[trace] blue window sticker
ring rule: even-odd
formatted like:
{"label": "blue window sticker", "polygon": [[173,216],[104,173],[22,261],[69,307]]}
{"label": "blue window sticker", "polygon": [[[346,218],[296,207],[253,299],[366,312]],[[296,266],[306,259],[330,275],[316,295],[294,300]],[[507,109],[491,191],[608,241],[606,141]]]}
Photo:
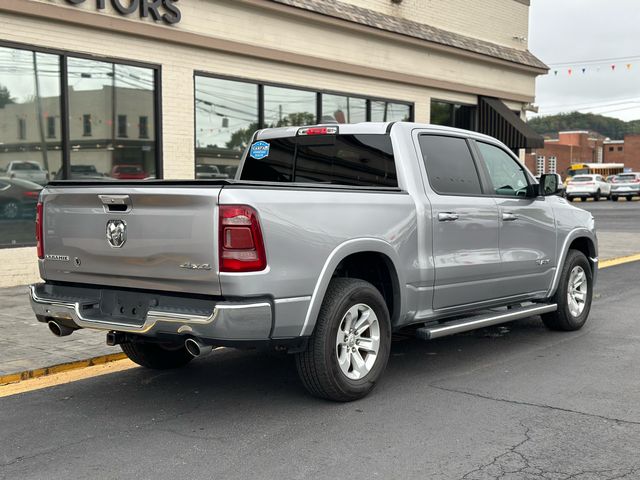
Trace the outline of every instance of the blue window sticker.
{"label": "blue window sticker", "polygon": [[262,141],[257,142],[253,143],[250,149],[250,156],[255,159],[260,160],[265,158],[269,155],[270,145],[269,143]]}

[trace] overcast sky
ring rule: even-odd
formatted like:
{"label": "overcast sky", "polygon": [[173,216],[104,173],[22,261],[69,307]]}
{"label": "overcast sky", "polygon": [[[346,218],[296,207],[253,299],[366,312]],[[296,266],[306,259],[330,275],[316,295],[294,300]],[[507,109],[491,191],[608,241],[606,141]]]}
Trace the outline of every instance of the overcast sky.
{"label": "overcast sky", "polygon": [[[592,112],[627,120],[640,119],[640,0],[531,0],[530,16],[529,49],[552,69],[548,74],[537,79],[536,102],[542,115],[572,111]],[[613,63],[617,67],[612,70]]]}

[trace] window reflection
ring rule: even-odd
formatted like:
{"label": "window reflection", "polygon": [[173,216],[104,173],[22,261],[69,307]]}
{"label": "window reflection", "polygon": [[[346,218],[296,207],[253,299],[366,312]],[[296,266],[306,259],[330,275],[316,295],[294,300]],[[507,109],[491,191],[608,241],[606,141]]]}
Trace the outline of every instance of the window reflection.
{"label": "window reflection", "polygon": [[264,86],[264,115],[265,127],[279,127],[293,125],[312,125],[316,123],[316,112],[317,108],[316,101],[317,97],[315,92],[292,89],[278,87]]}
{"label": "window reflection", "polygon": [[464,105],[441,101],[431,100],[431,123],[433,124],[460,128],[469,130],[473,130],[475,125],[476,106],[470,105]]}
{"label": "window reflection", "polygon": [[[155,85],[153,69],[92,60],[68,58],[68,83],[70,118],[70,174],[72,179],[101,179],[138,180],[155,177],[156,154],[155,149],[155,127],[154,123]],[[131,118],[137,120],[146,117],[144,128],[137,124],[131,125]],[[143,131],[148,135],[129,136],[131,132]]]}
{"label": "window reflection", "polygon": [[24,50],[0,47],[0,246],[28,244],[35,242],[33,222],[38,194],[44,184],[61,169],[60,116],[60,77],[59,56]]}
{"label": "window reflection", "polygon": [[371,121],[376,122],[405,121],[410,121],[411,117],[411,110],[410,105],[394,103],[383,101],[371,101]]}
{"label": "window reflection", "polygon": [[197,76],[195,80],[196,137],[196,170],[195,174],[197,179],[218,179],[231,178],[235,176],[242,153],[250,141],[253,134],[258,128],[258,86],[254,84]]}
{"label": "window reflection", "polygon": [[322,99],[322,118],[320,123],[328,123],[332,122],[343,123],[357,123],[366,121],[366,100],[362,98],[358,98],[327,94],[323,94]]}

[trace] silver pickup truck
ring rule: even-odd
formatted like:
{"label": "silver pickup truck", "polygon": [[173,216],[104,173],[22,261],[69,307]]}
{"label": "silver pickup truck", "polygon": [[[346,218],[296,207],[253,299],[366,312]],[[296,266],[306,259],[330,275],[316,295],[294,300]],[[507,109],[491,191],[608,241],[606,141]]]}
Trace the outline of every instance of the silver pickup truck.
{"label": "silver pickup truck", "polygon": [[560,186],[558,175],[543,175],[538,184],[509,149],[495,139],[469,131],[411,123],[366,123],[360,124],[265,129],[255,133],[234,180],[99,182],[52,182],[42,191],[37,218],[39,267],[44,282],[30,286],[30,298],[35,315],[60,337],[82,328],[105,330],[109,345],[119,345],[132,361],[149,368],[177,368],[217,346],[248,348],[266,347],[295,354],[301,381],[313,395],[341,402],[366,396],[380,378],[389,357],[392,333],[403,328],[426,340],[536,315],[552,330],[581,329],[589,314],[598,261],[593,216],[555,195]]}

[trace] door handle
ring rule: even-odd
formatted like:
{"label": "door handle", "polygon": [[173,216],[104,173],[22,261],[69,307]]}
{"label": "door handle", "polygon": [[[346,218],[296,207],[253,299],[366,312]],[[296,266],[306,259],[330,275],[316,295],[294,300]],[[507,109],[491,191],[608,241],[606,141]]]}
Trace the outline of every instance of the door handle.
{"label": "door handle", "polygon": [[518,215],[515,214],[510,212],[503,212],[502,215],[502,220],[505,221],[514,221],[518,219]]}
{"label": "door handle", "polygon": [[438,214],[438,220],[442,222],[452,221],[456,221],[459,217],[458,214],[451,212],[441,212],[439,213]]}

